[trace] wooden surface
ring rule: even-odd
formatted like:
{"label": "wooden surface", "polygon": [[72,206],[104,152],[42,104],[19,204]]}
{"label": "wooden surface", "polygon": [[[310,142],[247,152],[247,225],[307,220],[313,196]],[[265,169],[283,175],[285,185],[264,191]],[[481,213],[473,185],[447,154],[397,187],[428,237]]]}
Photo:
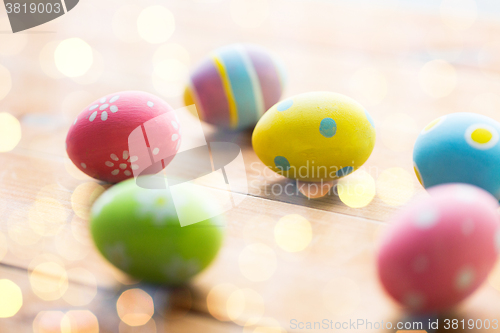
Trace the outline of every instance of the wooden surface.
{"label": "wooden surface", "polygon": [[[292,328],[289,321],[312,322],[327,319],[340,322],[362,319],[374,322],[412,320],[385,295],[376,278],[375,263],[377,240],[392,213],[423,190],[413,174],[411,148],[419,130],[434,118],[452,112],[479,112],[500,121],[500,48],[498,41],[500,22],[479,17],[471,26],[455,30],[436,12],[421,12],[394,5],[381,6],[337,1],[300,1],[292,0],[255,1],[252,9],[238,15],[239,1],[110,1],[84,0],[66,16],[23,34],[0,34],[0,64],[10,72],[12,87],[0,104],[0,112],[9,112],[18,118],[22,126],[22,140],[12,152],[0,153],[0,255],[0,278],[13,281],[22,289],[23,305],[15,317],[0,319],[0,332],[61,332],[60,321],[77,325],[80,332],[111,332],[314,332]],[[178,59],[191,67],[213,48],[235,42],[256,42],[269,48],[282,58],[290,72],[286,96],[313,90],[332,90],[355,98],[371,112],[377,126],[377,144],[364,169],[374,181],[377,196],[365,207],[351,208],[333,194],[318,200],[308,200],[301,195],[272,194],[272,186],[289,182],[266,171],[251,149],[250,132],[236,134],[220,133],[208,126],[203,127],[207,141],[231,141],[241,146],[247,171],[237,175],[250,184],[248,196],[240,185],[231,188],[237,197],[245,196],[241,204],[227,213],[228,236],[216,262],[186,288],[167,290],[133,281],[116,271],[96,252],[89,237],[86,217],[94,195],[107,187],[85,176],[72,165],[64,151],[65,135],[75,116],[92,100],[115,91],[137,89],[159,94],[153,82],[155,52],[163,45],[148,44],[130,32],[124,36],[138,41],[126,43],[117,37],[113,25],[122,6],[132,4],[139,10],[160,3],[175,15],[175,32],[165,44],[179,43],[189,54]],[[56,70],[52,54],[57,42],[73,37],[81,38],[92,47],[95,55],[92,67],[82,78],[69,79]],[[500,268],[477,294],[452,313],[444,315],[442,319],[497,319],[500,302]],[[273,231],[278,220],[291,214],[299,214],[310,222],[314,236],[305,250],[290,254],[276,243]],[[117,312],[117,300],[126,289],[142,289],[153,297],[155,312],[152,320],[135,328],[122,322]],[[179,95],[163,97],[175,108],[183,106]],[[182,112],[183,125],[187,129],[195,120]],[[134,19],[120,29],[135,32]],[[189,177],[193,170],[186,166],[180,176]],[[139,304],[132,312],[145,311]],[[380,330],[361,329],[364,333]],[[250,256],[250,263],[240,258]]]}

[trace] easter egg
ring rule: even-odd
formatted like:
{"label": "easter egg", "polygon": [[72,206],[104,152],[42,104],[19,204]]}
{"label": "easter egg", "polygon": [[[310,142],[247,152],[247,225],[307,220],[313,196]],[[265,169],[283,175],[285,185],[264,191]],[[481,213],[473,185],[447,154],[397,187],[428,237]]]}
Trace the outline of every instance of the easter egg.
{"label": "easter egg", "polygon": [[[181,139],[180,124],[171,106],[157,96],[145,92],[135,91],[125,91],[108,95],[98,99],[85,108],[77,117],[69,130],[66,140],[66,148],[68,156],[79,169],[91,177],[111,183],[116,183],[134,176],[134,171],[141,171],[141,174],[153,174],[162,170],[174,157],[179,148]],[[135,129],[140,141],[136,145],[143,148],[135,151],[132,155],[129,149],[129,137]],[[155,157],[152,161],[150,156]]]}
{"label": "easter egg", "polygon": [[201,120],[221,128],[237,130],[248,128],[254,126],[265,111],[280,100],[283,90],[285,73],[284,68],[280,61],[263,47],[250,44],[234,44],[215,50],[207,57],[191,72],[189,84],[185,91],[184,99],[186,106],[195,104]]}
{"label": "easter egg", "polygon": [[303,181],[314,182],[335,180],[351,173],[363,165],[369,157],[374,147],[376,134],[372,118],[362,106],[352,99],[340,94],[329,92],[310,92],[291,97],[275,105],[265,113],[256,126],[252,138],[253,147],[260,160],[272,170],[286,177]]}
{"label": "easter egg", "polygon": [[401,304],[415,312],[438,312],[451,309],[474,292],[486,279],[496,262],[500,248],[500,225],[497,211],[498,201],[486,191],[472,185],[455,183],[436,186],[427,191],[431,195],[419,198],[401,211],[391,222],[387,234],[383,237],[378,257],[378,270],[380,279],[388,294]]}
{"label": "easter egg", "polygon": [[440,184],[456,182],[472,184],[482,188],[500,200],[500,148],[499,142],[500,124],[491,118],[482,115],[471,113],[454,113],[435,119],[423,129],[416,141],[413,154],[414,166],[417,177],[422,185],[427,188]]}
{"label": "easter egg", "polygon": [[[186,282],[207,267],[216,256],[222,244],[224,233],[224,216],[213,214],[214,204],[208,197],[191,190],[176,191],[174,198],[170,189],[154,190],[139,187],[133,178],[114,186],[98,198],[91,210],[90,230],[95,244],[104,257],[116,267],[136,278],[150,282],[171,285],[177,285]],[[201,212],[214,217],[182,227],[178,217],[184,214],[192,214]]]}

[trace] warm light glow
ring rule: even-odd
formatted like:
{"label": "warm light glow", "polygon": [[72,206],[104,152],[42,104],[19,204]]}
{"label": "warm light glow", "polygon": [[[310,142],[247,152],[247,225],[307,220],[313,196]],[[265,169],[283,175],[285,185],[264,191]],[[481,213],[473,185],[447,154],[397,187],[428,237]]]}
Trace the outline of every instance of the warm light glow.
{"label": "warm light glow", "polygon": [[343,203],[352,208],[361,208],[367,206],[373,199],[376,192],[375,181],[369,173],[363,170],[357,170],[356,172],[346,177],[340,179],[337,185],[337,191],[340,199]]}
{"label": "warm light glow", "polygon": [[74,191],[71,197],[71,201],[72,207],[76,215],[84,219],[88,219],[90,212],[91,206],[97,199],[105,190],[104,187],[94,182],[87,182],[79,185],[77,187]]}
{"label": "warm light glow", "polygon": [[96,317],[91,311],[87,310],[71,310],[66,313],[61,319],[60,324],[61,333],[99,333],[99,326],[98,321]]}
{"label": "warm light glow", "polygon": [[447,62],[443,60],[433,60],[426,63],[421,69],[419,75],[420,86],[425,93],[434,98],[440,98],[448,96],[455,89],[457,82],[457,74],[455,68]]}
{"label": "warm light glow", "polygon": [[216,319],[220,321],[227,321],[231,320],[228,313],[227,303],[229,298],[232,294],[238,290],[238,288],[231,284],[221,284],[216,286],[211,289],[207,296],[207,307],[210,314]]}
{"label": "warm light glow", "polygon": [[351,279],[344,277],[338,277],[330,281],[325,287],[322,294],[325,307],[335,316],[345,316],[350,314],[355,311],[359,304],[361,299],[361,294],[358,285]]}
{"label": "warm light glow", "polygon": [[473,25],[477,18],[477,5],[475,0],[442,0],[440,9],[442,22],[448,28],[455,31],[463,31],[469,29]]}
{"label": "warm light glow", "polygon": [[91,67],[93,62],[93,52],[91,47],[86,42],[79,38],[70,38],[59,43],[54,52],[54,59],[57,69],[63,74],[68,77],[76,77],[84,75]]}
{"label": "warm light glow", "polygon": [[159,46],[155,52],[152,61],[154,66],[165,60],[170,59],[174,59],[180,62],[186,66],[190,66],[190,56],[189,51],[180,44],[170,43]]}
{"label": "warm light glow", "polygon": [[243,28],[250,29],[256,28],[262,25],[263,23],[268,17],[270,13],[270,0],[232,0],[230,5],[231,17],[236,24]]}
{"label": "warm light glow", "polygon": [[277,261],[276,255],[273,249],[264,244],[257,243],[248,246],[242,251],[238,259],[240,271],[244,277],[251,281],[265,281],[272,277],[276,269]]}
{"label": "warm light glow", "polygon": [[30,274],[30,283],[33,291],[37,296],[43,300],[49,301],[56,300],[62,297],[68,288],[68,279],[66,271],[62,265],[58,263],[48,261],[50,262],[43,262],[37,265]]}
{"label": "warm light glow", "polygon": [[377,195],[385,204],[392,206],[399,206],[404,204],[412,198],[414,194],[414,186],[413,177],[410,173],[403,169],[398,167],[395,167],[384,170],[377,179]]}
{"label": "warm light glow", "polygon": [[131,43],[140,41],[141,39],[137,30],[137,20],[141,11],[141,7],[134,5],[124,5],[116,10],[113,16],[112,23],[112,28],[115,35],[117,37],[122,41]]}
{"label": "warm light glow", "polygon": [[[11,151],[17,146],[21,139],[21,126],[17,118],[8,113],[4,112],[0,112],[0,153],[7,152]],[[2,98],[1,93],[3,81],[2,83],[2,67],[0,64],[0,99]]]}
{"label": "warm light glow", "polygon": [[153,44],[165,43],[172,35],[175,30],[175,19],[172,13],[166,8],[160,5],[155,5],[144,9],[139,15],[137,22],[137,27],[139,35],[146,41]]}
{"label": "warm light glow", "polygon": [[0,318],[8,318],[14,316],[20,309],[22,307],[23,301],[22,291],[17,284],[7,279],[0,279]]}
{"label": "warm light glow", "polygon": [[354,95],[363,97],[366,102],[373,105],[378,105],[384,100],[387,94],[387,81],[385,76],[379,69],[371,67],[364,67],[355,72],[350,81],[350,88]]}
{"label": "warm light glow", "polygon": [[257,324],[264,314],[265,310],[264,300],[260,294],[253,290],[248,288],[243,289],[239,289],[232,293],[228,299],[226,305],[229,318],[237,324],[243,326],[253,325]]}
{"label": "warm light glow", "polygon": [[156,64],[154,68],[152,79],[153,85],[159,93],[166,97],[171,97],[180,96],[184,91],[185,86],[188,79],[189,71],[188,67],[183,63],[176,59],[166,59]]}
{"label": "warm light glow", "polygon": [[60,311],[42,311],[38,313],[33,322],[33,333],[61,333],[61,326],[62,320],[66,314]]}
{"label": "warm light glow", "polygon": [[397,152],[402,152],[411,151],[418,136],[420,128],[412,117],[403,113],[390,113],[382,123],[380,129],[380,137],[385,146],[391,150]]}
{"label": "warm light glow", "polygon": [[154,305],[152,297],[147,293],[140,289],[130,289],[123,292],[117,301],[117,311],[120,318],[123,322],[130,326],[141,326],[145,324],[150,320],[154,313]]}
{"label": "warm light glow", "polygon": [[275,240],[279,247],[288,252],[299,252],[304,250],[310,243],[312,239],[312,228],[310,223],[307,219],[297,214],[292,214],[283,217],[279,220],[274,229]]}

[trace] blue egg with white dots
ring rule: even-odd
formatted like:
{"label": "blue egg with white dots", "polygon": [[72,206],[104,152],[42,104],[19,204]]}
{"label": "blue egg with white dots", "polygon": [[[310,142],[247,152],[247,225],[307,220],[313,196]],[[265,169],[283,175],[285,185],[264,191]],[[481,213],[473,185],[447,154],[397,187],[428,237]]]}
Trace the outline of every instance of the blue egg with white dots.
{"label": "blue egg with white dots", "polygon": [[413,154],[414,170],[421,184],[426,188],[445,183],[466,183],[480,187],[489,192],[500,200],[500,123],[488,117],[472,113],[453,113],[434,120],[423,129],[416,141]]}

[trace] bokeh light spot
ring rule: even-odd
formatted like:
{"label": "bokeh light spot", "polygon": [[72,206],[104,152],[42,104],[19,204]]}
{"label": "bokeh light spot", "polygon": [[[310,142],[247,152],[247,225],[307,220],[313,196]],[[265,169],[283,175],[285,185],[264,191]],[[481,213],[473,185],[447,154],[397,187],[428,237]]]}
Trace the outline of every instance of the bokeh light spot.
{"label": "bokeh light spot", "polygon": [[230,321],[231,319],[228,313],[227,303],[229,298],[232,294],[238,290],[238,288],[231,284],[219,284],[211,289],[207,296],[207,307],[210,314],[216,319],[220,321]]}
{"label": "bokeh light spot", "polygon": [[117,311],[118,315],[123,322],[130,326],[141,326],[145,324],[150,320],[154,313],[154,303],[152,297],[144,291],[140,289],[130,289],[123,292],[117,300]]}
{"label": "bokeh light spot", "polygon": [[61,41],[56,48],[54,54],[54,58],[57,69],[63,74],[68,77],[76,77],[84,75],[91,68],[93,61],[93,52],[91,47],[86,42],[79,38],[72,38]]}
{"label": "bokeh light spot", "polygon": [[97,199],[105,190],[104,187],[94,182],[88,182],[78,185],[74,191],[71,197],[71,201],[72,207],[76,215],[79,217],[86,219],[89,217],[90,211],[92,205]]}
{"label": "bokeh light spot", "polygon": [[59,263],[47,261],[49,262],[43,262],[37,265],[30,274],[30,283],[33,291],[37,296],[43,300],[49,301],[56,300],[62,297],[68,288],[68,277],[65,268]]}
{"label": "bokeh light spot", "polygon": [[230,319],[237,324],[243,326],[257,324],[264,314],[265,309],[264,300],[260,294],[253,290],[248,288],[243,289],[239,289],[233,292],[229,297],[226,304],[227,308],[227,312]]}
{"label": "bokeh light spot", "polygon": [[112,26],[113,32],[120,40],[131,43],[141,41],[137,28],[137,20],[141,11],[141,7],[134,5],[125,5],[117,9],[113,16],[112,22]]}
{"label": "bokeh light spot", "polygon": [[312,239],[312,228],[310,223],[307,219],[297,214],[292,214],[283,217],[279,220],[274,229],[275,240],[279,247],[288,252],[299,252],[304,250],[310,243]]}
{"label": "bokeh light spot", "polygon": [[175,30],[175,19],[173,14],[166,8],[159,5],[155,5],[144,9],[139,15],[137,22],[137,27],[139,35],[146,41],[153,44],[163,43],[169,39]]}
{"label": "bokeh light spot", "polygon": [[[17,146],[21,139],[21,127],[20,123],[17,118],[8,113],[4,112],[0,112],[0,152],[8,152],[12,150]],[[0,65],[0,93],[1,95],[2,75],[2,68]]]}
{"label": "bokeh light spot", "polygon": [[347,177],[340,179],[337,185],[337,190],[340,199],[343,203],[352,208],[361,208],[367,206],[373,199],[376,193],[375,181],[369,173],[363,170],[358,170],[358,171]]}
{"label": "bokeh light spot", "polygon": [[92,312],[88,310],[71,310],[66,313],[61,319],[61,333],[81,333],[99,333],[99,325],[98,320]]}
{"label": "bokeh light spot", "polygon": [[21,308],[23,303],[23,299],[22,292],[18,285],[12,281],[7,279],[0,279],[0,318],[6,318],[14,316]]}

